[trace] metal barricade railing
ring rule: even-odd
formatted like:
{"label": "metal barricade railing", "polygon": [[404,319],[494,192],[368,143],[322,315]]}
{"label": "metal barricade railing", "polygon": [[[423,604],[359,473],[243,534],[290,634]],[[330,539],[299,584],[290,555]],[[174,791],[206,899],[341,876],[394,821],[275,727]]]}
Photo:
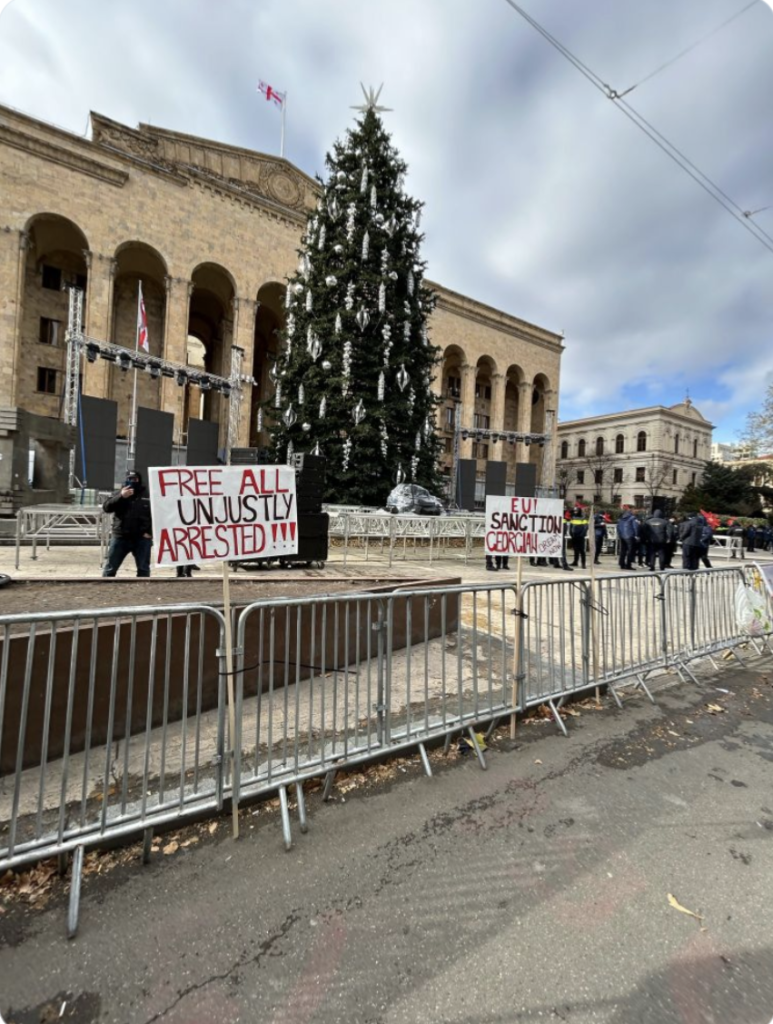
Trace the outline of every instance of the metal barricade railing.
{"label": "metal barricade railing", "polygon": [[526,707],[552,702],[592,686],[589,662],[589,605],[591,597],[590,582],[586,580],[530,582],[522,587],[520,626],[521,630],[519,677],[523,682],[523,699]]}
{"label": "metal barricade railing", "polygon": [[237,624],[237,719],[239,732],[235,752],[235,799],[277,789],[403,748],[420,746],[425,768],[430,768],[422,745],[427,739],[467,728],[474,722],[492,720],[512,711],[515,591],[509,586],[478,586],[401,590],[386,594],[331,595],[301,600],[257,602],[243,610]]}
{"label": "metal barricade railing", "polygon": [[115,836],[142,832],[159,824],[223,806],[224,678],[220,669],[224,625],[221,613],[201,605],[181,605],[160,610],[154,606],[0,617],[0,870],[97,843]]}
{"label": "metal barricade railing", "polygon": [[635,677],[649,695],[644,679],[646,674],[665,665],[665,637],[662,577],[653,573],[640,573],[596,578],[595,582],[594,603],[590,634],[590,671],[594,683],[611,685],[613,694],[615,681]]}
{"label": "metal barricade railing", "polygon": [[686,665],[696,658],[708,657],[748,642],[748,637],[740,632],[735,616],[735,597],[738,586],[745,583],[744,569],[738,568],[719,568],[697,571],[672,571],[663,575],[665,630],[667,641],[667,663],[692,676]]}

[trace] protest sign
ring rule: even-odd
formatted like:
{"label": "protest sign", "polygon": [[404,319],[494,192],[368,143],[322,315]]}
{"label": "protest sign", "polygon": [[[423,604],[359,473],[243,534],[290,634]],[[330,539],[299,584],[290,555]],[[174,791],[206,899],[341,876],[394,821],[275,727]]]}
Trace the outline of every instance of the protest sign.
{"label": "protest sign", "polygon": [[225,562],[254,558],[275,558],[297,553],[298,547],[295,469],[285,466],[222,466],[218,467],[179,467],[149,468],[148,476],[157,566],[174,566],[195,563]]}
{"label": "protest sign", "polygon": [[562,554],[563,534],[563,502],[558,499],[531,498],[514,496],[486,496],[485,553],[490,556],[560,558]]}

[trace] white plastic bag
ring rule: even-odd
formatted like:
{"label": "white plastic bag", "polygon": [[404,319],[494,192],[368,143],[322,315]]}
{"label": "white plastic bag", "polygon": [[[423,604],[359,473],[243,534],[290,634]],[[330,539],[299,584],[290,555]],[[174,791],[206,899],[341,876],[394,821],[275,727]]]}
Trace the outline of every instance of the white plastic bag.
{"label": "white plastic bag", "polygon": [[753,588],[739,583],[735,596],[735,609],[736,621],[741,633],[749,636],[758,637],[770,632],[773,627],[766,595]]}

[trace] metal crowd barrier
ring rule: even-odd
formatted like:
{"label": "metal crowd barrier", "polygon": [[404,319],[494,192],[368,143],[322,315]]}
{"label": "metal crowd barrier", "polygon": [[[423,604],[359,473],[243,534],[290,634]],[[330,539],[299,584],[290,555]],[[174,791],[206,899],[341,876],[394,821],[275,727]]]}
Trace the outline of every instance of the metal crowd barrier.
{"label": "metal crowd barrier", "polygon": [[291,838],[286,787],[295,786],[302,831],[306,826],[303,782],[314,776],[324,776],[327,794],[337,769],[411,747],[418,748],[427,775],[432,773],[424,744],[431,738],[467,729],[482,767],[486,767],[472,725],[482,720],[492,722],[512,711],[516,593],[510,586],[482,586],[397,591],[386,595],[356,594],[254,603],[242,611],[237,627],[238,677],[234,799],[279,790],[285,839],[289,849]]}
{"label": "metal crowd barrier", "polygon": [[235,664],[235,732],[226,729],[225,621],[217,610],[199,604],[0,617],[0,872],[46,857],[74,855],[68,930],[75,934],[84,849],[123,836],[142,835],[147,859],[154,827],[220,811],[229,796],[236,810],[241,800],[278,793],[286,847],[292,845],[288,789],[295,788],[301,830],[307,827],[303,785],[314,776],[324,779],[323,797],[329,795],[337,771],[400,751],[417,750],[427,774],[432,774],[425,744],[464,732],[482,768],[486,763],[475,728],[545,703],[565,733],[559,707],[564,700],[604,684],[619,705],[618,687],[626,679],[652,697],[645,682],[653,671],[671,669],[696,682],[690,663],[752,642],[735,624],[735,595],[740,584],[749,584],[753,566],[690,572],[681,571],[526,583],[519,593],[510,585],[481,585],[332,595],[253,603],[236,615]]}
{"label": "metal crowd barrier", "polygon": [[[68,852],[75,852],[73,879],[80,878],[84,848],[120,836],[144,834],[147,858],[154,826],[223,807],[224,679],[220,669],[224,624],[221,613],[202,605],[180,605],[169,608],[143,607],[0,617],[0,871],[57,854],[64,869]],[[77,925],[77,886],[74,880],[69,920],[71,934]]]}
{"label": "metal crowd barrier", "polygon": [[343,545],[343,561],[345,565],[356,546],[364,551],[365,561],[369,558],[372,541],[377,542],[379,554],[383,555],[386,546],[390,567],[402,547],[402,559],[415,558],[420,551],[426,550],[430,564],[439,558],[459,557],[468,563],[475,541],[483,542],[486,521],[482,515],[425,516],[409,515],[394,515],[380,511],[344,510],[331,515],[329,536],[340,538]]}

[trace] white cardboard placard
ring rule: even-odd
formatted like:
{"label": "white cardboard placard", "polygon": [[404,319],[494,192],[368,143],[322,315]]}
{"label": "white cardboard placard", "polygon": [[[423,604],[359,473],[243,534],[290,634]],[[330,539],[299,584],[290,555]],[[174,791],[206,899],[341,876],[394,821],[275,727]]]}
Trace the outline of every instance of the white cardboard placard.
{"label": "white cardboard placard", "polygon": [[486,496],[485,552],[488,556],[560,558],[562,553],[564,516],[563,503],[560,499],[532,498],[513,496]]}

